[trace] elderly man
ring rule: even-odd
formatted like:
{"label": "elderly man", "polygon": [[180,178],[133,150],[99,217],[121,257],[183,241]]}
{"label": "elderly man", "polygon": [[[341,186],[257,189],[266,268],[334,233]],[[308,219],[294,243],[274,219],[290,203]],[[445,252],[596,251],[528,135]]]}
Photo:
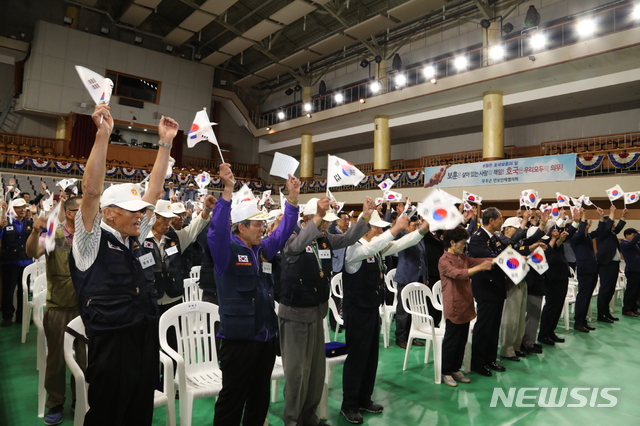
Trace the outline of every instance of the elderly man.
{"label": "elderly man", "polygon": [[3,320],[0,326],[7,327],[11,325],[14,312],[19,323],[22,319],[23,293],[20,289],[17,293],[17,307],[13,307],[13,295],[17,286],[21,285],[24,268],[34,261],[25,253],[25,244],[32,230],[33,222],[26,218],[27,209],[30,205],[24,199],[18,198],[11,201],[10,207],[13,211],[15,216],[11,224],[5,219],[0,220],[0,256],[2,268],[2,303],[1,307]]}
{"label": "elderly man", "polygon": [[120,424],[151,425],[153,415],[154,387],[158,374],[159,353],[157,293],[154,286],[153,255],[145,252],[138,236],[147,236],[155,220],[152,210],[162,190],[173,140],[178,130],[178,122],[163,116],[157,129],[160,139],[158,152],[147,190],[141,198],[138,186],[131,184],[112,185],[103,194],[106,157],[113,121],[108,106],[101,104],[96,106],[92,118],[97,127],[96,140],[88,160],[82,182],[84,198],[75,220],[76,231],[70,262],[71,272],[89,342],[88,366],[86,378],[89,383],[88,400],[90,408],[85,417],[85,425],[109,425]]}
{"label": "elderly man", "polygon": [[640,235],[636,228],[627,228],[624,232],[624,238],[620,243],[620,250],[625,260],[625,275],[627,279],[627,286],[624,295],[622,314],[626,316],[634,317],[638,317],[638,307],[636,302],[640,293]]}
{"label": "elderly man", "polygon": [[[66,367],[63,347],[65,331],[68,323],[79,315],[78,302],[71,278],[68,259],[72,244],[75,230],[75,217],[80,205],[81,199],[76,197],[64,201],[60,217],[63,221],[56,229],[54,235],[55,248],[47,253],[45,249],[46,231],[47,221],[46,217],[37,217],[34,222],[33,230],[27,241],[26,250],[27,255],[36,258],[46,254],[47,291],[46,306],[43,322],[47,346],[46,366],[44,386],[48,396],[45,406],[49,409],[44,421],[48,425],[55,425],[63,422],[63,407],[65,400]],[[86,365],[86,346],[77,340],[76,359],[83,370]],[[74,382],[72,377],[71,384],[71,390],[74,404],[76,398]]]}
{"label": "elderly man", "polygon": [[325,376],[324,318],[327,314],[332,264],[331,250],[345,248],[353,244],[370,230],[368,221],[374,208],[374,202],[367,197],[363,206],[363,216],[343,234],[331,234],[327,232],[328,226],[339,218],[329,211],[330,197],[324,197],[320,199],[312,198],[306,203],[300,231],[293,233],[285,245],[281,279],[282,291],[278,314],[281,350],[286,380],[284,394],[285,405],[284,412],[285,426],[308,425],[313,426],[322,424],[316,413],[322,394]]}
{"label": "elderly man", "polygon": [[[291,175],[287,181],[289,196],[282,222],[274,232],[263,240],[265,221],[269,216],[257,209],[257,200],[242,201],[231,208],[232,191],[235,181],[229,164],[223,163],[220,167],[220,176],[224,185],[223,192],[215,207],[208,235],[208,243],[214,265],[220,316],[220,326],[218,336],[222,338],[219,354],[220,366],[222,373],[222,388],[215,406],[214,425],[232,426],[242,424],[246,426],[263,424],[269,407],[270,376],[274,365],[277,348],[276,336],[278,325],[274,308],[272,270],[271,260],[284,246],[296,224],[300,181]],[[233,227],[229,231],[229,219]]]}
{"label": "elderly man", "polygon": [[382,220],[374,210],[370,220],[371,230],[355,244],[347,248],[343,276],[343,309],[346,333],[346,340],[348,356],[345,362],[343,377],[343,397],[341,412],[350,423],[360,424],[364,421],[360,411],[380,414],[383,410],[383,406],[372,401],[372,397],[377,371],[380,329],[379,306],[383,303],[385,267],[382,258],[399,252],[418,243],[428,231],[427,221],[417,230],[395,241],[394,238],[408,227],[409,219],[405,216],[399,217],[390,229],[383,232],[383,228],[389,226],[388,222]]}

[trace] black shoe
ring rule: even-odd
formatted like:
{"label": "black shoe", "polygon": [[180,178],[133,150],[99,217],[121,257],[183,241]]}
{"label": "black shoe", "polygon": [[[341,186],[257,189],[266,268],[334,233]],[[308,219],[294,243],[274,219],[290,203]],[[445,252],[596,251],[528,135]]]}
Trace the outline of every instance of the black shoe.
{"label": "black shoe", "polygon": [[353,410],[345,410],[343,409],[339,412],[345,417],[347,421],[353,424],[362,424],[363,422],[363,418],[359,411]]}
{"label": "black shoe", "polygon": [[480,366],[476,367],[473,367],[472,370],[473,371],[479,374],[487,377],[491,377],[492,376],[492,372],[485,366]]}
{"label": "black shoe", "polygon": [[423,341],[416,338],[414,338],[412,342],[412,346],[420,347],[424,347],[426,345]]}
{"label": "black shoe", "polygon": [[535,344],[530,346],[523,345],[523,347],[527,352],[532,353],[537,353],[539,354],[543,352],[542,348],[538,345]]}
{"label": "black shoe", "polygon": [[396,341],[396,345],[401,348],[404,349],[408,348],[407,347],[407,342],[400,342]]}
{"label": "black shoe", "polygon": [[502,372],[506,371],[506,368],[503,366],[494,361],[494,362],[487,364],[486,367],[491,369],[495,371]]}
{"label": "black shoe", "polygon": [[382,413],[384,409],[382,405],[372,402],[370,404],[365,407],[361,407],[360,406],[359,411],[363,411],[371,413]]}
{"label": "black shoe", "polygon": [[610,324],[614,322],[614,320],[609,318],[610,317],[604,316],[598,316],[597,321],[601,322],[610,323]]}
{"label": "black shoe", "polygon": [[517,356],[513,356],[509,357],[505,356],[501,356],[501,358],[516,362],[519,362],[520,360],[521,359]]}
{"label": "black shoe", "polygon": [[574,326],[574,329],[581,332],[585,333],[589,333],[590,330],[585,326],[583,325],[576,325],[578,326]]}
{"label": "black shoe", "polygon": [[542,343],[547,345],[554,346],[555,344],[555,342],[549,337],[545,337],[543,338],[539,338],[538,341]]}
{"label": "black shoe", "polygon": [[526,352],[517,350],[515,350],[515,355],[520,358],[526,357]]}
{"label": "black shoe", "polygon": [[0,322],[0,327],[7,327],[11,326],[12,323],[10,319],[6,320],[3,320],[1,324]]}
{"label": "black shoe", "polygon": [[632,311],[624,311],[623,310],[622,315],[627,316],[633,317],[637,317],[640,315],[636,312]]}
{"label": "black shoe", "polygon": [[615,317],[614,317],[610,314],[607,315],[607,316],[610,320],[615,321],[619,321],[619,318]]}
{"label": "black shoe", "polygon": [[593,327],[587,324],[585,324],[585,328],[589,330],[589,331],[593,331],[596,330],[596,327]]}
{"label": "black shoe", "polygon": [[553,334],[550,336],[551,340],[552,340],[557,343],[564,343],[565,341],[565,339],[563,338],[561,338],[554,334]]}

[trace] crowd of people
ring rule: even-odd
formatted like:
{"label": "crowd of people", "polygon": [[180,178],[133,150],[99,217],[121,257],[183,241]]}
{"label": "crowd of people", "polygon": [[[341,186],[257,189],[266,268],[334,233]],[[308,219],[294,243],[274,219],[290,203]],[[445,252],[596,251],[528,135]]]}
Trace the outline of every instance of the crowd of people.
{"label": "crowd of people", "polygon": [[[45,386],[47,394],[45,425],[62,423],[66,385],[62,344],[67,323],[80,314],[86,329],[88,356],[82,342],[76,346],[78,364],[87,372],[89,407],[85,425],[151,425],[154,390],[158,381],[159,348],[158,321],[161,314],[182,302],[183,281],[193,266],[201,266],[202,301],[219,306],[220,323],[216,333],[222,384],[213,415],[213,425],[263,425],[269,409],[271,374],[277,354],[281,354],[285,377],[283,421],[288,426],[326,425],[317,415],[326,375],[324,332],[332,276],[342,272],[342,312],[347,353],[343,374],[341,414],[352,424],[364,423],[363,413],[383,413],[384,407],[373,400],[378,365],[381,305],[390,302],[385,283],[386,272],[395,268],[397,288],[396,346],[407,348],[411,319],[400,300],[403,287],[416,282],[432,287],[441,282],[443,312],[427,305],[436,325],[445,320],[442,356],[442,383],[451,386],[472,381],[461,370],[466,344],[473,321],[471,371],[485,377],[506,370],[499,359],[515,362],[532,353],[542,353],[543,346],[565,342],[555,333],[573,270],[578,282],[574,329],[585,334],[596,329],[586,319],[591,297],[599,279],[597,321],[616,322],[609,309],[622,259],[626,259],[623,315],[637,318],[640,281],[640,237],[636,229],[625,227],[626,208],[617,222],[614,205],[606,216],[601,208],[596,229],[589,232],[592,224],[583,208],[550,220],[549,214],[527,209],[505,220],[497,207],[465,211],[463,223],[450,230],[430,231],[429,222],[407,212],[403,203],[385,208],[366,196],[359,216],[334,211],[330,197],[313,198],[299,209],[300,180],[290,175],[286,182],[287,197],[278,214],[261,210],[255,199],[234,200],[235,179],[229,163],[219,166],[224,189],[218,200],[209,194],[190,204],[196,209],[189,213],[172,186],[163,186],[177,123],[166,116],[159,121],[159,150],[146,190],[131,182],[104,188],[106,155],[113,124],[108,105],[97,105],[92,117],[98,130],[82,181],[81,198],[71,193],[61,193],[57,226],[51,233],[45,217],[26,218],[29,203],[24,197],[11,200],[12,223],[0,219],[3,327],[11,326],[14,312],[13,293],[27,265],[45,255],[48,286],[44,324],[48,348]],[[525,256],[543,249],[549,269],[541,274],[532,268],[521,282],[514,282],[493,262],[508,246]],[[168,335],[169,346],[177,347],[176,338]]]}

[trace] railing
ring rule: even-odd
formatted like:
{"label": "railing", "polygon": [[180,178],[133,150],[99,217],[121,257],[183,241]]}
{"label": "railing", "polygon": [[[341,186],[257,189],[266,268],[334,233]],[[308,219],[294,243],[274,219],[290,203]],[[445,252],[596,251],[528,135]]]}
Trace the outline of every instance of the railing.
{"label": "railing", "polygon": [[[526,30],[519,36],[504,40],[502,44],[475,48],[471,47],[454,52],[443,58],[427,60],[416,66],[388,76],[376,82],[374,79],[324,95],[315,97],[306,105],[301,101],[297,103],[273,110],[251,118],[256,128],[262,128],[348,103],[361,102],[384,93],[394,91],[424,83],[432,82],[464,72],[537,54],[549,50],[577,43],[586,39],[598,37],[610,34],[640,25],[640,20],[632,19],[634,3],[626,3],[590,15],[580,16],[580,20],[589,17],[597,21],[596,27],[589,36],[579,36],[575,27],[578,19],[543,28],[536,31]],[[545,39],[540,46],[533,46],[533,42],[540,40],[540,35]],[[501,54],[496,55],[496,47],[500,48]],[[379,84],[376,89],[372,88],[375,83]],[[459,66],[463,61],[466,66]]]}
{"label": "railing", "polygon": [[5,145],[14,144],[19,146],[26,145],[32,148],[49,148],[56,149],[56,145],[64,143],[63,139],[46,138],[34,136],[0,132],[0,139]]}
{"label": "railing", "polygon": [[640,132],[633,132],[629,133],[623,133],[608,135],[545,142],[541,144],[542,155],[551,155],[567,153],[586,153],[598,151],[604,151],[623,150],[631,148],[636,148],[640,149]]}

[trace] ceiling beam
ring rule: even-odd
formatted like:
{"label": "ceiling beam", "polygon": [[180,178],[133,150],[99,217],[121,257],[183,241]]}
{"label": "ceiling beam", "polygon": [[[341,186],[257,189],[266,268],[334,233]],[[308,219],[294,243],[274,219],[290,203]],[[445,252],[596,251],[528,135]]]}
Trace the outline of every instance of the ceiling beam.
{"label": "ceiling beam", "polygon": [[473,1],[477,6],[484,18],[485,19],[491,19],[492,17],[489,8],[488,4],[487,4],[482,0],[473,0]]}

